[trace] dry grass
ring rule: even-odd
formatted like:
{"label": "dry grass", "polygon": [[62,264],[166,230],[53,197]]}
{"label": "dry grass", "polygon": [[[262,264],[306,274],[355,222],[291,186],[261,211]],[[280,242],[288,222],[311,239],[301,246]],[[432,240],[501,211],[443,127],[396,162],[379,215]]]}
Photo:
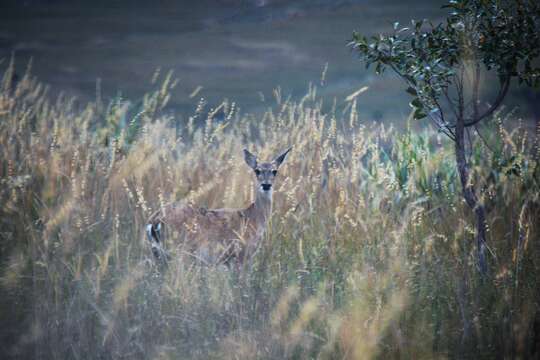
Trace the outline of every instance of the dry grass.
{"label": "dry grass", "polygon": [[[28,74],[13,88],[8,68],[0,92],[1,205],[0,236],[1,336],[3,351],[11,357],[46,358],[262,358],[333,359],[466,357],[472,353],[488,356],[526,357],[538,354],[539,298],[540,227],[538,134],[529,134],[519,127],[508,133],[498,116],[496,129],[487,129],[491,150],[478,140],[471,153],[478,185],[489,208],[490,277],[483,280],[475,275],[472,216],[461,200],[450,143],[427,130],[417,135],[359,121],[355,102],[345,111],[325,111],[314,87],[300,102],[285,101],[277,91],[275,106],[258,119],[236,113],[234,104],[225,103],[213,111],[201,100],[193,116],[184,122],[164,113],[173,80],[170,76],[156,76],[155,90],[147,95],[141,109],[119,99],[105,109],[100,103],[81,106],[67,97],[49,101],[45,89]],[[244,206],[251,200],[251,178],[240,154],[245,146],[266,157],[290,145],[294,146],[277,183],[272,223],[253,267],[240,275],[224,268],[200,267],[178,254],[165,272],[154,266],[144,232],[145,218],[162,204],[183,198],[207,207]]]}

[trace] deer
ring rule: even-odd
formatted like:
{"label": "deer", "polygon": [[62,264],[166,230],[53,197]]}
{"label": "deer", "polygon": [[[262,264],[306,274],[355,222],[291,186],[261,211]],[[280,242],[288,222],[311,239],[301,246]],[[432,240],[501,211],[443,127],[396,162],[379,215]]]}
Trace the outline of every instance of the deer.
{"label": "deer", "polygon": [[235,264],[242,265],[257,252],[269,224],[272,212],[273,185],[278,173],[279,168],[292,148],[290,147],[271,161],[259,163],[257,156],[245,149],[243,150],[244,160],[255,176],[255,199],[247,208],[233,209],[226,208],[220,209],[208,209],[181,202],[172,203],[163,207],[150,216],[146,226],[146,232],[155,259],[167,261],[169,257],[163,247],[163,231],[167,227],[167,235],[173,235],[174,240],[179,242],[183,252],[188,254],[204,264],[209,265],[228,265]]}

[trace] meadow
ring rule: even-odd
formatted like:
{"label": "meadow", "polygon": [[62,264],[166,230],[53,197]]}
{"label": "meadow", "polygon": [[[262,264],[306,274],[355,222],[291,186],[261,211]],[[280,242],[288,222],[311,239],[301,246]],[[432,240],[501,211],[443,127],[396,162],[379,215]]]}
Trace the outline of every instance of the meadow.
{"label": "meadow", "polygon": [[[203,99],[194,102],[192,116],[182,120],[166,109],[176,82],[172,74],[156,73],[139,108],[121,97],[105,104],[98,95],[95,102],[84,104],[65,95],[52,99],[30,70],[14,85],[11,65],[4,71],[0,94],[0,250],[0,347],[8,358],[57,359],[123,358],[138,359],[249,359],[528,358],[540,355],[540,279],[540,128],[530,131],[510,109],[498,112],[469,151],[475,182],[488,211],[489,274],[480,277],[475,263],[474,220],[461,195],[453,156],[453,144],[442,135],[417,125],[412,119],[401,119],[402,127],[366,122],[354,96],[336,101],[318,96],[319,88],[312,83],[303,98],[294,102],[277,87],[272,104],[262,116],[239,113],[235,103],[227,100],[213,110]],[[196,264],[190,257],[173,251],[172,238],[164,241],[172,256],[166,269],[155,264],[144,229],[149,214],[170,202],[183,199],[208,208],[246,206],[252,198],[252,176],[241,155],[244,147],[265,159],[290,146],[294,146],[277,179],[272,220],[252,267],[240,272]]]}

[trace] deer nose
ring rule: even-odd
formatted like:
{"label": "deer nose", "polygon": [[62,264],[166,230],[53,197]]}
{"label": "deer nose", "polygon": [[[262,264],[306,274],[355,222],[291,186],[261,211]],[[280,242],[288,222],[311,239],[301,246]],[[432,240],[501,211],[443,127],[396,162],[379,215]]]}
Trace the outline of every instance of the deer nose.
{"label": "deer nose", "polygon": [[270,184],[261,184],[262,189],[265,191],[267,191],[271,189],[272,185]]}

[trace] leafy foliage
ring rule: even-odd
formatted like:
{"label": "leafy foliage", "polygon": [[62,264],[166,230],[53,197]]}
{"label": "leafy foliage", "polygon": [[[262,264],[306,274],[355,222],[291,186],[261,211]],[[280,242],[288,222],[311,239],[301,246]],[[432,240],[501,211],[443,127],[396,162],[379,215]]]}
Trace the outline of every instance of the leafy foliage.
{"label": "leafy foliage", "polygon": [[448,95],[449,87],[454,86],[463,87],[459,74],[465,63],[482,64],[487,71],[494,70],[503,85],[510,77],[515,77],[530,86],[540,86],[540,68],[536,60],[540,54],[540,3],[534,0],[515,1],[481,0],[454,0],[444,7],[451,9],[451,13],[445,22],[437,25],[423,20],[411,22],[411,27],[401,27],[395,22],[392,34],[375,36],[369,39],[354,31],[350,46],[357,51],[368,67],[373,64],[377,73],[381,73],[388,67],[395,71],[408,85],[407,91],[413,98],[410,105],[415,109],[414,117],[420,119],[429,116],[433,118],[438,126],[444,129],[453,123],[442,114],[444,109],[443,101],[453,102]]}

